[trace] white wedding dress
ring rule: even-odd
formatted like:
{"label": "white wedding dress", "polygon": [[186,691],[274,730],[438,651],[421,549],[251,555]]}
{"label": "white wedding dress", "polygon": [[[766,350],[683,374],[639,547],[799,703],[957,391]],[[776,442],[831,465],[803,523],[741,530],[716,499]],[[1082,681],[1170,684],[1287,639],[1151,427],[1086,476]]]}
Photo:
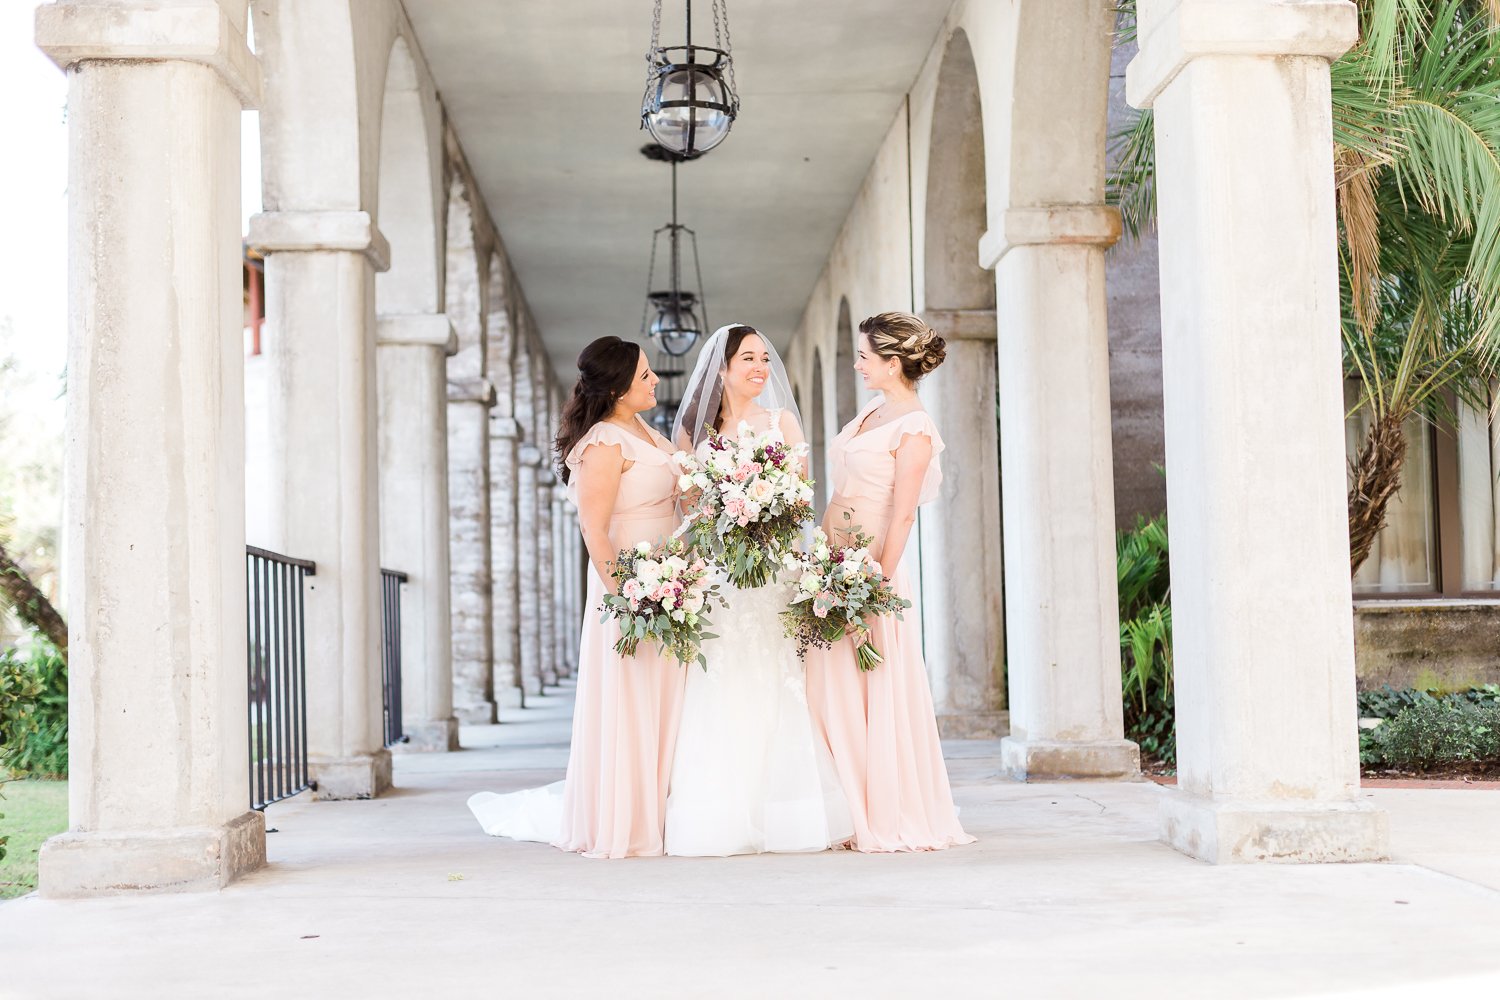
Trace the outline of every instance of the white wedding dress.
{"label": "white wedding dress", "polygon": [[719,637],[702,644],[708,668],[690,665],[666,808],[665,854],[681,856],[722,856],[768,852],[817,852],[842,843],[852,836],[854,827],[829,749],[814,733],[806,697],[803,667],[791,639],[784,637],[779,612],[786,609],[794,584],[774,579],[763,587],[743,590],[721,581],[719,592],[727,597],[727,607],[714,607],[709,630]]}

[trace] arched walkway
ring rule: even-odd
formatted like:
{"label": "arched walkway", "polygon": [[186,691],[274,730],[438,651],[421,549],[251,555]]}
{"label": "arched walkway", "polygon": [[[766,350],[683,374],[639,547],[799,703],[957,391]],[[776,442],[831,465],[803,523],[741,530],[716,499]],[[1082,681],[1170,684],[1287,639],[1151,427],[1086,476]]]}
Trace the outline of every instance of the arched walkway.
{"label": "arched walkway", "polygon": [[979,83],[966,33],[955,29],[943,53],[931,115],[924,200],[921,315],[947,341],[947,361],[921,384],[921,399],[945,436],[944,475],[940,500],[922,511],[919,526],[922,549],[934,571],[923,573],[922,610],[925,649],[941,731],[947,736],[999,736],[1003,731],[1005,650],[1003,610],[999,463],[996,414],[995,282],[991,274],[979,266],[975,250],[987,224],[984,134],[973,125],[982,119]]}

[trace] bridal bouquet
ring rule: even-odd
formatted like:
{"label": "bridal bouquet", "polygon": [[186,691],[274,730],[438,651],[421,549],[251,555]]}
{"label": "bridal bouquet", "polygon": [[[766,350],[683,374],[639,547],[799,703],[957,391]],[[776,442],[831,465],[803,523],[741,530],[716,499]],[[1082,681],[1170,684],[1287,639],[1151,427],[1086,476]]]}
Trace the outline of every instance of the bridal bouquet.
{"label": "bridal bouquet", "polygon": [[683,451],[674,456],[684,470],[678,485],[685,492],[696,490],[699,496],[684,525],[698,551],[710,555],[725,571],[730,581],[741,589],[763,586],[777,573],[801,533],[802,524],[814,517],[812,484],[801,473],[799,459],[808,452],[805,444],[790,447],[772,434],[756,434],[742,421],[735,438],[715,433],[708,438],[708,453],[704,461]]}
{"label": "bridal bouquet", "polygon": [[695,660],[706,670],[706,660],[699,651],[703,640],[718,637],[705,630],[713,600],[725,601],[708,581],[709,564],[704,559],[692,557],[681,540],[673,539],[657,550],[644,541],[619,553],[611,576],[619,583],[618,593],[604,596],[601,622],[616,618],[622,635],[613,648],[621,655],[633,657],[642,639],[654,640],[661,652],[684,665]]}
{"label": "bridal bouquet", "polygon": [[799,656],[805,656],[808,647],[828,648],[847,632],[854,637],[857,664],[861,670],[871,671],[884,659],[870,640],[865,618],[892,614],[900,621],[904,609],[911,607],[911,602],[898,596],[869,552],[870,536],[856,533],[854,547],[832,548],[825,533],[820,528],[815,532],[811,551],[801,556],[802,573],[790,606],[781,613],[785,635],[795,640]]}

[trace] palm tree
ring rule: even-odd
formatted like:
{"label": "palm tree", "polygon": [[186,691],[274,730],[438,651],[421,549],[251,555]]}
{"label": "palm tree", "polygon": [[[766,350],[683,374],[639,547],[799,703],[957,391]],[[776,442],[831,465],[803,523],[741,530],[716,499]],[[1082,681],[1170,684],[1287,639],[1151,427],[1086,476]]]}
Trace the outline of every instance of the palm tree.
{"label": "palm tree", "polygon": [[[1406,446],[1402,426],[1413,415],[1451,426],[1459,402],[1484,410],[1491,407],[1490,383],[1500,369],[1500,26],[1500,0],[1357,0],[1361,41],[1331,68],[1345,373],[1362,387],[1354,412],[1368,408],[1371,425],[1352,467],[1349,500],[1351,574],[1364,562],[1385,520],[1387,506],[1399,489]],[[1155,223],[1154,140],[1151,113],[1142,112],[1114,138],[1110,198],[1120,207],[1127,235],[1137,236]],[[1121,3],[1121,39],[1133,40],[1135,0]]]}

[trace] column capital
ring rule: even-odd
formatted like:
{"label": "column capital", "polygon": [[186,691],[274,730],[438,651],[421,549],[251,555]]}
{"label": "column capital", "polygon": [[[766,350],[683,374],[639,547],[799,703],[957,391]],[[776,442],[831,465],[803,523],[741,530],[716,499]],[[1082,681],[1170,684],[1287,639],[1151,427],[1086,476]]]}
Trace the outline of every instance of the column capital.
{"label": "column capital", "polygon": [[527,444],[521,446],[518,452],[518,460],[521,465],[533,468],[539,468],[543,463],[542,452],[533,445]]}
{"label": "column capital", "polygon": [[380,315],[377,319],[377,345],[429,346],[442,348],[447,356],[451,356],[457,352],[458,344],[457,336],[447,315],[442,313]]}
{"label": "column capital", "polygon": [[1121,234],[1121,223],[1118,208],[1101,204],[1012,207],[1002,212],[999,224],[984,234],[979,243],[978,251],[980,267],[993,270],[1009,252],[1019,246],[1032,245],[1078,245],[1108,247],[1117,242]]}
{"label": "column capital", "polygon": [[1139,53],[1128,64],[1126,76],[1126,98],[1136,108],[1149,108],[1189,62],[1202,56],[1308,56],[1334,60],[1349,50],[1358,38],[1358,12],[1350,0],[1234,0],[1141,0]]}
{"label": "column capital", "polygon": [[494,386],[485,377],[449,377],[447,381],[447,402],[452,403],[477,403],[485,407],[491,407],[495,401]]}
{"label": "column capital", "polygon": [[106,4],[65,0],[41,4],[35,11],[35,40],[38,47],[64,71],[84,61],[181,61],[201,64],[215,71],[247,110],[259,107],[262,79],[259,63],[240,32],[215,0],[201,0],[164,6],[159,3]]}
{"label": "column capital", "polygon": [[389,266],[390,246],[367,212],[349,210],[264,212],[251,216],[249,224],[249,244],[262,253],[287,252],[342,251],[360,252],[368,257],[376,271],[386,271]]}
{"label": "column capital", "polygon": [[922,313],[922,319],[932,330],[947,341],[964,340],[981,340],[992,341],[996,339],[997,331],[996,313],[994,309],[977,310],[927,310]]}
{"label": "column capital", "polygon": [[520,423],[512,417],[500,416],[492,414],[490,420],[490,437],[512,440],[518,440],[522,437]]}

